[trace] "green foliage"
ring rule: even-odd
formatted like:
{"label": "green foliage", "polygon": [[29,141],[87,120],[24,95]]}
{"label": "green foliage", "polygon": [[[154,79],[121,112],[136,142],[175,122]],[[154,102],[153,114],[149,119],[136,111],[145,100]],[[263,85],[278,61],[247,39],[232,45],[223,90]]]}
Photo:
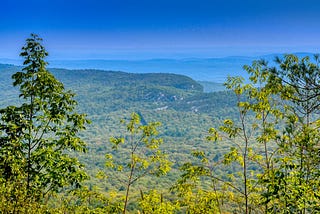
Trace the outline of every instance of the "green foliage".
{"label": "green foliage", "polygon": [[15,197],[10,197],[10,194],[16,195],[16,193],[22,192],[28,200],[27,201],[43,202],[43,198],[50,192],[56,192],[62,188],[68,186],[78,187],[87,176],[84,172],[82,164],[75,158],[69,155],[69,151],[76,151],[85,152],[87,147],[78,135],[79,131],[85,129],[85,125],[88,121],[83,114],[79,114],[74,111],[77,103],[73,98],[75,96],[69,91],[65,91],[62,83],[55,79],[53,75],[45,69],[47,64],[44,59],[48,54],[40,43],[41,39],[36,35],[32,34],[30,38],[26,40],[26,44],[22,49],[21,55],[25,58],[23,71],[15,73],[12,77],[14,81],[13,85],[18,86],[20,91],[19,95],[22,103],[20,106],[9,106],[0,110],[0,164],[1,184],[6,186],[11,185],[10,192],[5,193],[7,200],[14,200],[8,203],[18,203],[21,198],[16,201]]}
{"label": "green foliage", "polygon": [[139,206],[141,207],[142,211],[141,213],[148,214],[171,214],[176,213],[179,209],[180,208],[178,204],[165,199],[163,193],[159,194],[156,190],[151,190],[146,194],[144,194],[141,190],[141,198],[139,201]]}
{"label": "green foliage", "polygon": [[285,86],[282,91],[282,96],[286,99],[288,99],[296,105],[295,110],[300,114],[307,117],[309,115],[313,112],[318,110],[319,106],[319,99],[320,91],[319,86],[320,82],[319,59],[319,55],[314,55],[314,61],[310,60],[310,57],[304,57],[301,59],[294,55],[285,55],[284,59],[277,58],[276,60],[279,65],[278,69],[273,69],[272,72],[274,75],[274,80],[281,83]]}
{"label": "green foliage", "polygon": [[[166,174],[170,169],[170,162],[168,162],[165,154],[160,151],[159,147],[164,141],[160,138],[155,138],[158,134],[157,128],[160,124],[159,122],[155,122],[144,125],[141,124],[141,120],[139,114],[133,113],[127,125],[123,119],[121,123],[125,124],[128,135],[124,137],[113,137],[109,139],[113,147],[116,151],[122,149],[118,147],[123,147],[124,152],[128,154],[129,160],[127,164],[123,165],[117,165],[113,160],[111,154],[106,154],[107,162],[106,164],[107,166],[120,171],[124,170],[124,168],[128,168],[130,172],[132,168],[137,170],[135,180],[146,174],[157,175],[157,176]],[[113,164],[109,163],[110,160]]]}
{"label": "green foliage", "polygon": [[42,204],[39,203],[34,197],[30,197],[30,194],[29,194],[25,184],[23,181],[19,180],[21,177],[16,178],[18,179],[7,181],[1,179],[0,184],[0,212],[3,213],[43,213],[48,210],[46,206]]}
{"label": "green foliage", "polygon": [[101,191],[95,187],[88,187],[84,186],[73,191],[65,191],[59,194],[55,195],[54,200],[51,200],[48,206],[48,212],[53,213],[92,213],[96,214],[111,213],[120,213],[122,210],[122,204],[118,202],[117,196],[113,192],[105,193],[101,193]]}
{"label": "green foliage", "polygon": [[263,195],[269,206],[268,212],[291,213],[315,213],[319,212],[319,171],[319,127],[318,110],[319,104],[319,79],[320,71],[318,63],[318,56],[315,56],[315,63],[311,62],[308,56],[301,59],[293,55],[287,55],[282,59],[276,59],[279,64],[279,69],[272,69],[273,79],[282,84],[280,93],[281,97],[287,101],[284,107],[285,111],[284,117],[284,128],[282,133],[277,134],[277,144],[279,149],[277,155],[274,168],[267,179],[263,180],[271,191]]}
{"label": "green foliage", "polygon": [[[208,190],[207,184],[211,184],[211,194],[215,194],[216,207],[228,211],[246,213],[317,213],[319,208],[319,129],[317,115],[319,103],[318,97],[319,75],[318,57],[315,58],[316,64],[311,63],[308,57],[300,60],[294,55],[286,55],[283,60],[278,60],[279,69],[268,67],[266,62],[262,60],[253,62],[252,66],[243,66],[249,74],[251,83],[244,83],[243,79],[238,77],[228,79],[225,86],[234,92],[237,97],[237,103],[239,120],[226,119],[220,127],[220,132],[213,128],[209,130],[208,140],[216,142],[222,139],[230,143],[230,150],[224,154],[220,160],[215,158],[208,152],[197,151],[192,153],[199,161],[185,163],[181,169],[183,173],[175,189],[183,195],[193,195],[199,191]],[[216,193],[223,193],[230,196],[230,200]],[[220,169],[227,171],[225,175],[218,173]],[[228,206],[221,206],[223,200]],[[198,200],[197,204],[202,204]]]}
{"label": "green foliage", "polygon": [[[159,122],[155,122],[143,125],[141,121],[141,117],[136,113],[132,113],[128,123],[124,120],[120,121],[125,125],[128,134],[122,137],[112,137],[110,140],[113,149],[122,153],[122,157],[121,160],[114,160],[112,154],[106,154],[106,167],[113,171],[107,172],[108,177],[113,176],[117,178],[125,186],[126,192],[125,201],[123,210],[124,214],[126,212],[130,188],[133,184],[145,176],[150,175],[154,175],[156,176],[165,175],[170,169],[171,162],[167,160],[167,156],[161,151],[159,147],[163,142],[161,138],[157,138],[158,133],[157,128],[160,124]],[[123,180],[118,174],[126,174]],[[123,157],[127,157],[127,161],[123,161]],[[110,176],[109,173],[113,173]]]}

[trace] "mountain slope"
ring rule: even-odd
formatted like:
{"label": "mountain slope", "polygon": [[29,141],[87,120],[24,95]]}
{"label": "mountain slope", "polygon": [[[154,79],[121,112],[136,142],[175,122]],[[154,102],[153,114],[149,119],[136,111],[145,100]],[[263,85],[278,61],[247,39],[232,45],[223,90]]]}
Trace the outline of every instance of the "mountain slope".
{"label": "mountain slope", "polygon": [[[196,148],[217,152],[222,148],[203,142],[210,126],[218,126],[225,117],[230,116],[235,117],[235,98],[230,92],[225,91],[209,93],[204,93],[202,85],[188,77],[180,75],[160,73],[156,74],[133,74],[121,72],[94,70],[81,70],[49,69],[57,78],[64,83],[65,87],[75,92],[78,103],[78,112],[86,113],[92,122],[82,134],[83,138],[88,142],[89,152],[79,157],[85,164],[90,175],[94,178],[97,171],[104,168],[105,155],[110,149],[108,141],[111,136],[117,136],[122,129],[119,121],[130,116],[131,112],[138,112],[143,118],[145,123],[159,120],[162,124],[159,131],[164,140],[163,149],[174,163],[174,169],[167,179],[176,176],[176,170],[181,164],[190,158],[189,153]],[[1,107],[18,103],[18,91],[12,87],[11,75],[20,69],[18,66],[0,65],[0,89],[7,92],[0,94]],[[92,182],[97,182],[93,178]]]}

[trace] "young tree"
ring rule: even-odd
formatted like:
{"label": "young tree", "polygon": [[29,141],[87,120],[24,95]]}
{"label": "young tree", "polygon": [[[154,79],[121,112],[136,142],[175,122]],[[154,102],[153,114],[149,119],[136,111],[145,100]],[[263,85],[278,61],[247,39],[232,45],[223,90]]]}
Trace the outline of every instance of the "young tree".
{"label": "young tree", "polygon": [[[277,103],[273,97],[276,89],[269,89],[264,87],[264,83],[270,74],[264,61],[256,61],[250,66],[244,66],[245,70],[250,74],[251,83],[245,83],[241,77],[230,77],[225,84],[228,90],[233,91],[237,100],[238,118],[224,120],[218,131],[212,127],[206,140],[213,141],[222,141],[230,146],[229,152],[224,153],[221,159],[217,159],[209,156],[205,151],[197,151],[192,154],[199,160],[192,163],[184,164],[182,168],[184,172],[179,182],[184,185],[193,180],[212,182],[211,183],[212,190],[206,194],[215,200],[211,200],[207,196],[207,201],[216,206],[217,212],[221,213],[226,210],[236,212],[245,213],[260,212],[264,209],[259,202],[259,193],[268,189],[262,187],[259,183],[259,177],[265,177],[271,169],[272,163],[272,155],[274,151],[271,144],[275,142],[276,134],[275,126],[281,114],[277,108]],[[223,169],[223,174],[216,172]]]}
{"label": "young tree", "polygon": [[122,121],[126,126],[128,134],[122,137],[112,137],[110,141],[114,150],[122,153],[122,159],[127,156],[127,161],[121,162],[115,159],[111,153],[106,154],[107,161],[106,162],[106,166],[114,171],[113,175],[111,170],[108,174],[117,178],[125,187],[125,195],[124,200],[123,213],[126,213],[129,197],[130,189],[132,185],[145,176],[150,175],[160,176],[166,174],[170,169],[171,163],[167,160],[167,156],[161,151],[159,147],[162,143],[162,139],[156,137],[158,134],[156,127],[161,124],[157,122],[142,125],[140,117],[137,113],[132,113],[131,118],[126,125],[124,119]]}
{"label": "young tree", "polygon": [[[0,174],[1,180],[8,183],[13,182],[20,183],[14,188],[26,188],[26,198],[32,198],[36,201],[41,201],[49,192],[56,192],[61,188],[71,185],[75,187],[80,185],[83,180],[87,177],[82,169],[83,167],[76,158],[69,154],[72,151],[86,152],[86,146],[84,142],[77,135],[80,130],[85,129],[85,125],[88,121],[84,114],[78,114],[75,110],[77,103],[74,99],[74,94],[65,90],[63,84],[56,79],[46,68],[47,62],[43,60],[48,54],[45,49],[41,44],[42,39],[31,33],[31,37],[27,39],[20,56],[24,57],[24,67],[21,72],[18,72],[13,75],[13,85],[19,87],[20,91],[21,105],[17,106],[9,106],[0,110]],[[7,197],[7,200],[14,200],[14,197]]]}

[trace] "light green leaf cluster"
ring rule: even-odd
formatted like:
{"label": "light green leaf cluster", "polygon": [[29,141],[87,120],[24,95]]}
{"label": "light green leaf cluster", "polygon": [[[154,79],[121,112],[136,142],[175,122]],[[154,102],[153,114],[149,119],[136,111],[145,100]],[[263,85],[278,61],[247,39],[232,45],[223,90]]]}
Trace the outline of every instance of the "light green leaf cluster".
{"label": "light green leaf cluster", "polygon": [[[110,140],[113,149],[120,151],[128,158],[126,163],[115,160],[111,154],[106,154],[107,161],[106,162],[106,167],[110,170],[106,172],[110,180],[111,179],[116,177],[126,188],[125,204],[123,210],[126,212],[130,188],[135,182],[148,175],[160,176],[166,174],[171,168],[171,163],[168,159],[166,154],[161,151],[159,147],[163,142],[162,138],[157,138],[158,133],[157,128],[161,123],[155,122],[144,125],[141,124],[140,118],[137,113],[132,113],[126,125],[125,119],[120,122],[126,126],[127,133],[125,133],[125,137],[112,137]],[[125,174],[127,176],[119,176],[116,172]]]}
{"label": "light green leaf cluster", "polygon": [[141,208],[141,213],[156,214],[173,214],[178,212],[180,208],[178,203],[175,203],[165,199],[163,194],[158,192],[157,190],[151,190],[146,194],[144,194],[141,190],[141,198],[139,201],[139,205]]}

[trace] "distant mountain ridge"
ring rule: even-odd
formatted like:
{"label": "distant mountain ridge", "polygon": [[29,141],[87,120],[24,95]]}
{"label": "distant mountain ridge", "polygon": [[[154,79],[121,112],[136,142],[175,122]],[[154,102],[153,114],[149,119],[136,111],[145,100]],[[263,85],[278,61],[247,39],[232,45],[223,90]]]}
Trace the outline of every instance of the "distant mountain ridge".
{"label": "distant mountain ridge", "polygon": [[[255,60],[264,59],[268,61],[272,64],[275,57],[280,56],[284,54],[268,54],[270,55],[254,56],[232,56],[220,58],[196,58],[174,59],[161,59],[139,60],[101,60],[97,59],[87,60],[49,60],[49,67],[54,68],[79,69],[97,69],[119,71],[123,71],[133,73],[171,73],[185,75],[197,81],[207,81],[219,83],[225,82],[227,76],[242,76],[247,77],[246,72],[242,70],[243,65],[250,64]],[[0,59],[0,63],[6,63],[18,65],[21,64],[21,60]],[[293,53],[300,57],[313,55],[313,53]]]}

